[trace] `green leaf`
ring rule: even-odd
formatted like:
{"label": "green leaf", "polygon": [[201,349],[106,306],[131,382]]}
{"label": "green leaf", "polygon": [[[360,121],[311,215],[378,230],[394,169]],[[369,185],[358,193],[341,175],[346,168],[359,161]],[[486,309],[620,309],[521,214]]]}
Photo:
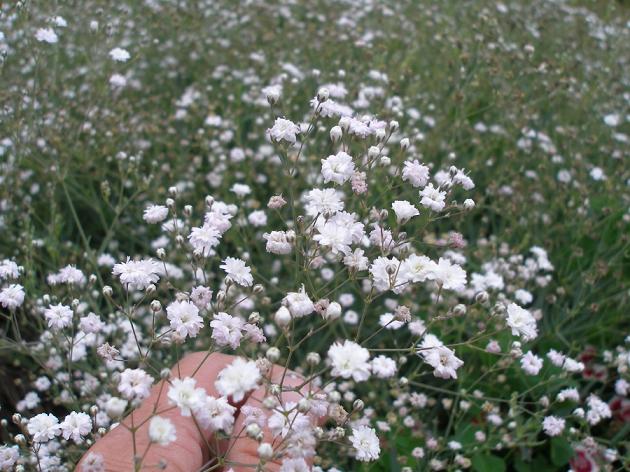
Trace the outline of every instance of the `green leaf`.
{"label": "green leaf", "polygon": [[492,455],[482,454],[478,454],[472,457],[472,463],[473,469],[477,472],[503,472],[507,469],[504,461],[502,458]]}
{"label": "green leaf", "polygon": [[569,442],[565,438],[561,437],[555,437],[551,439],[551,459],[553,464],[557,466],[561,466],[567,464],[574,454],[574,452]]}

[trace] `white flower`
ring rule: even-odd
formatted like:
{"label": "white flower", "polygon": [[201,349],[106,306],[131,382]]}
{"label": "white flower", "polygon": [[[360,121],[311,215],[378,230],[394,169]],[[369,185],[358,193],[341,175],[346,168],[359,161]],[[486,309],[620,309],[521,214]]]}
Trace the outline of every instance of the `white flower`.
{"label": "white flower", "polygon": [[59,270],[58,274],[50,274],[47,278],[47,282],[51,285],[65,284],[72,285],[83,286],[87,280],[85,276],[82,271],[71,265],[69,265]]}
{"label": "white flower", "polygon": [[143,215],[143,219],[148,223],[153,224],[158,223],[163,221],[167,218],[169,211],[167,207],[162,205],[149,205],[145,210]]}
{"label": "white flower", "polygon": [[214,248],[220,243],[221,232],[213,225],[207,223],[200,227],[193,227],[188,237],[189,240],[196,254],[206,257],[214,255]]}
{"label": "white flower", "polygon": [[73,314],[71,307],[59,304],[57,305],[51,305],[44,311],[44,315],[48,323],[48,327],[56,331],[67,327],[72,324]]}
{"label": "white flower", "polygon": [[246,393],[256,388],[261,378],[261,375],[255,362],[251,361],[247,361],[239,357],[231,364],[223,369],[218,375],[215,385],[218,392],[223,396],[230,396],[234,402],[239,402],[244,398]]}
{"label": "white flower", "polygon": [[0,262],[0,278],[5,280],[10,279],[15,279],[19,277],[20,271],[18,266],[15,262],[8,259],[5,259]]}
{"label": "white flower", "polygon": [[310,314],[315,310],[314,305],[305,290],[304,286],[303,284],[298,292],[290,292],[283,298],[283,304],[287,306],[292,316],[296,318],[300,318]]}
{"label": "white flower", "polygon": [[434,187],[432,183],[429,183],[424,189],[420,191],[421,201],[420,200],[421,205],[434,211],[439,212],[443,210],[445,206],[446,193]]}
{"label": "white flower", "polygon": [[28,421],[27,428],[28,432],[33,436],[33,441],[39,443],[46,442],[52,439],[56,436],[60,434],[60,428],[58,418],[52,414],[42,413],[32,418]]}
{"label": "white flower", "polygon": [[321,172],[325,183],[334,182],[338,184],[342,184],[350,179],[354,173],[355,167],[351,156],[344,152],[341,151],[334,155],[331,155],[327,158],[321,160],[322,166]]}
{"label": "white flower", "polygon": [[14,466],[20,457],[19,452],[18,446],[0,445],[0,470],[8,472],[14,470]]}
{"label": "white flower", "polygon": [[369,362],[370,352],[353,341],[345,340],[343,344],[336,342],[328,349],[328,357],[331,363],[333,376],[340,376],[347,379],[351,378],[358,382],[367,380],[370,376],[371,366]]}
{"label": "white flower", "polygon": [[399,276],[401,280],[407,281],[412,283],[423,282],[428,279],[430,280],[434,278],[437,264],[429,258],[425,256],[420,256],[415,254],[411,254],[401,263],[399,271]]}
{"label": "white flower", "polygon": [[22,285],[16,284],[12,284],[7,287],[3,288],[0,292],[0,304],[5,308],[11,311],[15,310],[17,308],[23,304],[25,296],[25,293]]}
{"label": "white flower", "polygon": [[419,215],[418,209],[409,202],[405,200],[398,200],[393,202],[392,207],[396,215],[398,223],[402,224],[408,221],[415,216]]}
{"label": "white flower", "polygon": [[456,370],[461,367],[464,363],[461,359],[457,358],[452,350],[448,348],[435,336],[431,334],[426,334],[418,350],[418,354],[423,357],[425,362],[434,368],[433,376],[445,379],[453,378],[457,378]]}
{"label": "white flower", "polygon": [[235,317],[223,312],[214,315],[213,320],[210,325],[213,329],[211,338],[215,340],[216,344],[221,347],[229,346],[233,349],[237,349],[239,346],[243,336],[242,331],[245,323],[241,318]]}
{"label": "white flower", "polygon": [[314,217],[318,215],[330,216],[339,211],[343,210],[344,206],[336,190],[331,188],[324,189],[314,189],[309,192],[306,197],[307,204],[306,207],[306,211],[308,215]]}
{"label": "white flower", "polygon": [[411,161],[405,161],[402,173],[402,177],[403,181],[409,181],[413,187],[420,188],[418,187],[423,187],[428,183],[429,177],[429,169],[427,166],[423,165],[417,160]]}
{"label": "white flower", "polygon": [[397,283],[397,274],[399,270],[400,263],[396,257],[389,258],[381,256],[374,260],[369,269],[375,288],[379,291],[384,291],[397,286],[400,282],[400,278]]}
{"label": "white flower", "polygon": [[256,210],[248,215],[248,222],[253,226],[258,227],[265,226],[267,223],[267,217],[266,213],[262,210]]}
{"label": "white flower", "polygon": [[168,418],[164,418],[159,416],[155,416],[150,420],[148,433],[151,441],[162,446],[166,446],[177,440],[176,429],[172,422]]}
{"label": "white flower", "polygon": [[130,55],[128,51],[124,49],[117,47],[109,51],[109,54],[111,58],[115,61],[120,62],[125,62],[130,59]]}
{"label": "white flower", "polygon": [[349,254],[351,250],[350,245],[352,242],[352,235],[346,226],[337,223],[337,222],[329,220],[322,225],[318,226],[318,234],[313,236],[313,240],[319,243],[320,246],[329,247],[333,256],[342,253],[345,255]]}
{"label": "white flower", "polygon": [[530,351],[521,357],[520,362],[523,370],[529,375],[538,375],[543,366],[543,360]]}
{"label": "white flower", "polygon": [[115,264],[112,271],[112,275],[119,276],[122,285],[129,290],[145,290],[149,285],[154,284],[159,280],[160,265],[155,261],[148,259],[136,261],[131,261],[128,257],[127,262]]}
{"label": "white flower", "polygon": [[367,426],[361,425],[356,428],[352,428],[352,434],[349,438],[356,452],[356,459],[360,461],[366,462],[378,459],[380,452],[380,445],[378,437],[376,435],[375,430]]}
{"label": "white flower", "polygon": [[270,136],[274,141],[279,142],[284,141],[291,144],[295,144],[296,140],[296,135],[300,133],[300,128],[296,124],[289,120],[282,118],[276,118],[275,122],[273,126],[269,131]]}
{"label": "white flower", "polygon": [[578,390],[575,388],[567,388],[560,391],[557,396],[557,401],[562,402],[567,401],[580,402],[580,396]]}
{"label": "white flower", "polygon": [[271,231],[273,232],[263,234],[263,237],[266,241],[266,251],[273,254],[284,255],[289,254],[292,250],[292,243],[290,242],[295,237],[295,233],[292,231]]}
{"label": "white flower", "polygon": [[88,333],[99,333],[105,328],[105,324],[97,315],[93,313],[89,313],[88,315],[81,318],[79,322],[79,327],[83,332]]}
{"label": "white flower", "polygon": [[603,420],[612,416],[612,412],[607,404],[601,400],[597,395],[591,394],[587,400],[588,410],[586,414],[586,418],[589,423],[594,426]]}
{"label": "white flower", "polygon": [[395,319],[395,316],[391,313],[385,313],[379,316],[379,325],[387,329],[394,330],[399,329],[404,326],[404,323]]}
{"label": "white flower", "polygon": [[195,409],[199,408],[203,401],[206,394],[203,388],[196,388],[196,379],[189,377],[182,379],[175,378],[171,382],[167,396],[170,403],[178,407],[180,410],[181,415],[186,417],[190,416]]}
{"label": "white flower", "polygon": [[128,399],[132,400],[134,399],[141,400],[149,396],[152,383],[153,385],[154,378],[141,369],[125,369],[120,376],[120,381],[118,387],[118,391]]}
{"label": "white flower", "polygon": [[[279,472],[310,472],[314,469],[311,469],[303,458],[285,458],[282,462]],[[334,469],[329,469],[330,472]]]}
{"label": "white flower", "polygon": [[199,314],[199,310],[194,303],[187,301],[175,301],[168,305],[166,309],[168,319],[171,327],[179,336],[184,337],[188,336],[192,338],[196,337],[203,326],[203,321]]}
{"label": "white flower", "polygon": [[234,183],[230,189],[230,190],[238,196],[243,197],[251,193],[251,189],[248,185],[239,183]]}
{"label": "white flower", "polygon": [[58,42],[58,37],[52,28],[40,28],[35,32],[35,37],[38,41],[53,44]]}
{"label": "white flower", "polygon": [[65,417],[63,422],[60,424],[61,434],[66,440],[71,439],[76,443],[82,443],[84,437],[90,433],[92,429],[92,421],[89,415],[85,413],[72,411],[70,414]]}
{"label": "white flower", "polygon": [[436,266],[433,267],[433,272],[432,277],[437,283],[441,285],[443,289],[456,291],[456,292],[464,290],[466,286],[467,274],[458,264],[452,264],[447,258],[440,258]]}
{"label": "white flower", "polygon": [[231,257],[227,257],[220,266],[235,283],[242,286],[248,287],[253,284],[253,278],[250,267],[247,266],[243,260]]}
{"label": "white flower", "polygon": [[213,292],[208,288],[204,286],[198,286],[193,288],[190,294],[190,298],[197,307],[202,310],[208,307],[212,300]]}
{"label": "white flower", "polygon": [[358,271],[362,271],[368,268],[369,259],[363,254],[365,254],[364,250],[356,248],[353,252],[349,254],[344,257],[343,262],[348,268]]}
{"label": "white flower", "polygon": [[216,398],[207,394],[202,403],[195,411],[195,415],[196,419],[204,429],[211,432],[218,431],[222,431],[229,435],[232,431],[235,419],[236,408],[230,405],[226,397]]}
{"label": "white flower", "polygon": [[564,430],[565,426],[565,419],[554,416],[546,416],[544,419],[542,424],[544,432],[549,436],[557,436],[561,434]]}
{"label": "white flower", "polygon": [[371,369],[372,373],[378,377],[383,379],[390,378],[395,375],[397,369],[396,362],[392,359],[386,356],[380,355],[372,360],[371,365]]}
{"label": "white flower", "polygon": [[537,328],[535,319],[530,312],[522,308],[514,303],[510,303],[507,308],[507,324],[512,330],[513,335],[522,337],[526,341],[527,341],[537,338]]}

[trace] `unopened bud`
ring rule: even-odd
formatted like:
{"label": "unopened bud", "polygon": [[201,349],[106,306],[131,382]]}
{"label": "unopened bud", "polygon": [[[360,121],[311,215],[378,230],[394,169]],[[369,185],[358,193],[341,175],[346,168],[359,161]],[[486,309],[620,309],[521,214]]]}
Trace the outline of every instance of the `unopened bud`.
{"label": "unopened bud", "polygon": [[107,286],[104,286],[102,291],[104,296],[111,298],[113,294],[113,290],[111,286],[105,285]]}
{"label": "unopened bud", "polygon": [[410,141],[409,138],[402,138],[400,142],[401,149],[404,151],[408,149],[410,145]]}
{"label": "unopened bud", "polygon": [[277,362],[280,358],[281,354],[280,350],[276,347],[270,347],[267,351],[265,355],[268,360],[274,363]]}
{"label": "unopened bud", "polygon": [[389,127],[391,131],[397,131],[399,128],[399,124],[397,121],[393,120],[389,122]]}
{"label": "unopened bud", "polygon": [[341,127],[339,126],[335,126],[331,128],[330,133],[330,137],[333,143],[337,142],[341,139],[343,135],[343,131]]}
{"label": "unopened bud", "polygon": [[271,459],[273,456],[273,449],[270,443],[263,443],[261,444],[260,444],[257,450],[259,456],[261,460],[267,461]]}
{"label": "unopened bud", "polygon": [[306,360],[309,365],[314,366],[318,365],[321,361],[321,357],[318,353],[314,352],[309,352],[307,355]]}
{"label": "unopened bud", "polygon": [[277,325],[281,327],[286,327],[291,321],[291,315],[289,311],[286,307],[282,306],[281,306],[275,314],[274,319]]}
{"label": "unopened bud", "polygon": [[157,313],[158,312],[162,309],[162,306],[159,300],[153,300],[150,306],[152,311]]}
{"label": "unopened bud", "polygon": [[463,304],[457,304],[453,309],[453,314],[456,316],[462,316],[466,314],[467,309],[465,305]]}
{"label": "unopened bud", "polygon": [[317,94],[317,98],[319,102],[324,102],[329,99],[330,94],[329,90],[327,88],[323,87],[321,88],[320,88]]}

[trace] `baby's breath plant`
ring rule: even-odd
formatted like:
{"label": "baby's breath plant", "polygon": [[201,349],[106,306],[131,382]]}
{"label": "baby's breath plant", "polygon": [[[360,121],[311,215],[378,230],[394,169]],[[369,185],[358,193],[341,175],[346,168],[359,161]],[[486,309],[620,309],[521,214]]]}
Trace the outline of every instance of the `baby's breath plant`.
{"label": "baby's breath plant", "polygon": [[[177,469],[172,452],[189,434],[203,439],[200,470],[348,471],[353,470],[610,471],[630,468],[630,335],[627,324],[629,248],[628,142],[630,138],[629,12],[624,3],[557,0],[490,2],[205,1],[37,2],[23,0],[0,6],[0,74],[3,83],[0,137],[0,339],[1,375],[0,470],[103,471],[125,462],[130,470]],[[98,447],[113,434],[124,434],[132,451],[127,458]],[[199,376],[209,368],[217,371],[212,379]]]}

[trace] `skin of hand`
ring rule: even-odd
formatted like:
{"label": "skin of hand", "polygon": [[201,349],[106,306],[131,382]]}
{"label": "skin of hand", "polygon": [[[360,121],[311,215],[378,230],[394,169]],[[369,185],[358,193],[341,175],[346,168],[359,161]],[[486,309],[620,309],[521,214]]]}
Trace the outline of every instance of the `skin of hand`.
{"label": "skin of hand", "polygon": [[[212,457],[208,445],[216,450],[217,443],[223,453],[227,451],[225,471],[231,469],[235,472],[256,470],[252,466],[246,468],[244,464],[258,464],[259,460],[257,451],[259,444],[256,440],[244,437],[218,443],[212,435],[203,435],[196,426],[192,417],[182,417],[178,409],[169,404],[167,396],[168,383],[165,379],[153,386],[149,397],[142,401],[141,405],[122,420],[120,425],[114,428],[96,442],[83,457],[75,470],[80,472],[82,464],[90,453],[102,454],[106,471],[135,471],[133,456],[144,456],[140,470],[159,470],[193,472],[201,469]],[[204,388],[209,396],[221,397],[213,385],[220,371],[235,360],[234,356],[217,353],[208,354],[203,352],[198,352],[187,355],[171,369],[171,378],[194,377],[198,386]],[[177,440],[166,446],[150,443],[148,433],[150,418],[156,414],[171,420],[176,429]],[[239,415],[240,407],[246,405],[261,408],[261,403],[265,395],[265,386],[263,385],[251,393],[244,401],[235,405],[238,409],[233,431],[238,434],[243,428],[243,417]],[[304,382],[302,377],[291,371],[286,372],[282,389],[301,386]],[[285,367],[274,365],[271,372],[272,383],[281,383]],[[297,402],[302,396],[295,391],[281,393],[283,403],[289,401]],[[263,470],[273,472],[279,470],[280,463],[266,462]],[[263,442],[273,443],[273,437],[270,431],[265,427]],[[137,428],[135,435],[135,450],[132,433],[123,425]],[[311,386],[307,384],[300,389],[303,394],[307,394]],[[163,470],[156,466],[161,460],[166,461],[166,466]]]}

